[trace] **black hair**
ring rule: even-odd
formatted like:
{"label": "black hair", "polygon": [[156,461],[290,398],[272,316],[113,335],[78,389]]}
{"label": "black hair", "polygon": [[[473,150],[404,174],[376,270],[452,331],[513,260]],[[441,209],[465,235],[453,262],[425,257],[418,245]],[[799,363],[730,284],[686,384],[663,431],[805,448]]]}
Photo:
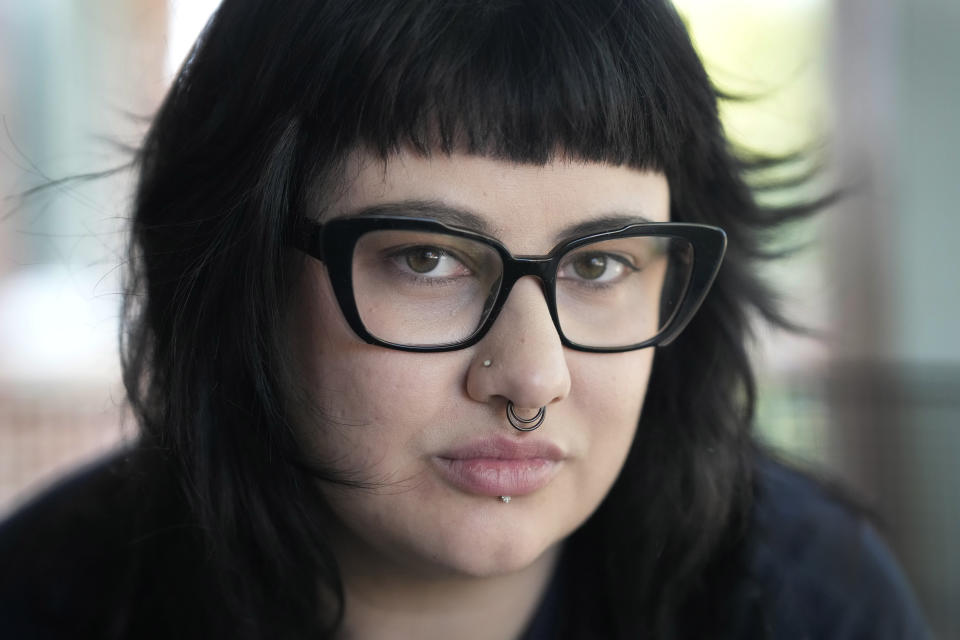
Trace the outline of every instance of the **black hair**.
{"label": "black hair", "polygon": [[755,448],[751,436],[755,386],[746,349],[750,313],[782,321],[753,264],[765,256],[764,237],[774,227],[815,207],[759,208],[743,176],[755,165],[737,158],[723,134],[714,90],[676,12],[665,0],[459,0],[451,2],[420,0],[225,0],[207,26],[158,112],[139,154],[140,175],[133,214],[123,345],[124,383],[141,427],[141,447],[159,451],[169,463],[203,537],[240,637],[329,637],[340,622],[344,602],[335,559],[324,541],[326,513],[313,476],[337,482],[336,475],[298,463],[296,440],[285,398],[284,313],[303,262],[289,246],[297,218],[316,210],[347,152],[362,147],[384,158],[403,147],[425,155],[461,151],[525,163],[544,163],[557,155],[663,171],[670,183],[672,220],[711,223],[725,229],[729,239],[726,261],[705,303],[680,338],[657,354],[638,431],[623,471],[604,503],[567,544],[568,567],[592,599],[566,614],[564,630],[571,638],[705,637],[715,630],[738,575],[752,501]]}

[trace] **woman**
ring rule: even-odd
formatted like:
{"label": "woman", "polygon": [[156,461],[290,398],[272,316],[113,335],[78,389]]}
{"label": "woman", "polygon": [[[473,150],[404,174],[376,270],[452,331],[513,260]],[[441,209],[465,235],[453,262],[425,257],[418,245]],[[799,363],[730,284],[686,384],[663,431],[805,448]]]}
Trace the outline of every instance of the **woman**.
{"label": "woman", "polygon": [[751,310],[779,323],[770,294],[755,275],[761,234],[816,207],[761,210],[721,132],[714,93],[674,9],[662,1],[347,2],[226,0],[208,26],[159,111],[139,156],[140,178],[134,207],[123,352],[127,392],[141,429],[135,448],[71,481],[20,513],[0,534],[3,557],[11,566],[0,622],[15,637],[268,637],[291,638],[771,638],[923,637],[925,627],[899,570],[871,527],[810,482],[766,459],[750,437],[755,390],[744,344]]}

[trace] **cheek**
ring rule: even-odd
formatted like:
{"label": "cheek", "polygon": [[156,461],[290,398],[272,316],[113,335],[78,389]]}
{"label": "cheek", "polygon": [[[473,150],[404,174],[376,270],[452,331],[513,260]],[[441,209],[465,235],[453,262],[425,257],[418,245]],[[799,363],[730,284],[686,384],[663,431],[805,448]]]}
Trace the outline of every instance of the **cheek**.
{"label": "cheek", "polygon": [[581,392],[569,398],[575,403],[583,423],[589,426],[583,431],[590,435],[584,481],[588,483],[594,498],[604,496],[617,477],[633,441],[641,412],[653,359],[653,349],[645,349],[621,354],[605,354],[585,358],[575,370],[577,374],[572,385]]}
{"label": "cheek", "polygon": [[421,355],[402,352],[367,344],[357,337],[342,316],[323,266],[316,263],[306,270],[295,296],[289,329],[291,353],[299,376],[299,410],[295,411],[305,447],[325,460],[335,460],[338,467],[366,468],[391,465],[388,453],[395,447],[420,436],[417,426],[444,409],[444,402],[456,395],[458,388],[456,370],[460,364],[444,354],[431,354],[430,366],[424,366]]}
{"label": "cheek", "polygon": [[620,354],[583,354],[576,366],[571,369],[573,388],[580,392],[572,398],[580,410],[596,417],[598,426],[607,425],[618,430],[631,430],[636,426],[643,403],[652,365],[654,349],[644,349]]}

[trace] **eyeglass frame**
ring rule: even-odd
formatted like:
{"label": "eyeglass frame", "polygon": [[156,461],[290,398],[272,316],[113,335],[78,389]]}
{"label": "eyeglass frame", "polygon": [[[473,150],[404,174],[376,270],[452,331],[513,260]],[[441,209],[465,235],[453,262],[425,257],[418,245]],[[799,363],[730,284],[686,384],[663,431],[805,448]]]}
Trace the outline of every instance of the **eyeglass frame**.
{"label": "eyeglass frame", "polygon": [[[579,351],[598,353],[616,353],[670,344],[688,324],[708,293],[719,271],[726,250],[727,236],[721,228],[707,224],[670,222],[643,222],[561,241],[546,254],[515,256],[495,238],[428,218],[400,216],[338,217],[324,223],[308,218],[301,218],[295,232],[293,246],[325,264],[332,287],[344,318],[357,336],[369,344],[410,352],[445,352],[468,348],[482,340],[496,320],[513,287],[520,278],[532,276],[540,280],[551,317],[563,346]],[[361,319],[354,294],[352,260],[357,241],[367,233],[383,230],[416,231],[451,235],[479,242],[494,249],[499,255],[503,268],[499,289],[486,317],[472,334],[460,342],[438,345],[407,345],[385,341],[369,333]],[[688,241],[694,251],[691,272],[679,306],[664,325],[652,338],[628,346],[608,347],[592,347],[575,343],[566,337],[560,324],[556,301],[556,280],[561,258],[579,246],[622,237],[675,237]]]}

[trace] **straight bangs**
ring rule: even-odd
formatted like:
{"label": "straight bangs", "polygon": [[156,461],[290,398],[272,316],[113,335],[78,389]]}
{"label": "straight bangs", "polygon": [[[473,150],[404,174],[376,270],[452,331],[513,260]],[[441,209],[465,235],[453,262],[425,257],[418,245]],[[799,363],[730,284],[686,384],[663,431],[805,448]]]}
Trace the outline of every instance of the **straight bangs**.
{"label": "straight bangs", "polygon": [[[715,99],[680,20],[671,7],[660,2],[613,2],[565,3],[514,0],[509,2],[388,2],[364,8],[344,8],[345,16],[329,22],[329,33],[304,33],[301,66],[305,81],[292,89],[301,121],[316,153],[341,158],[349,148],[361,146],[383,158],[404,147],[425,154],[458,151],[522,163],[545,163],[556,155],[667,172],[697,140],[693,132],[716,127]],[[336,148],[322,148],[335,140]]]}

